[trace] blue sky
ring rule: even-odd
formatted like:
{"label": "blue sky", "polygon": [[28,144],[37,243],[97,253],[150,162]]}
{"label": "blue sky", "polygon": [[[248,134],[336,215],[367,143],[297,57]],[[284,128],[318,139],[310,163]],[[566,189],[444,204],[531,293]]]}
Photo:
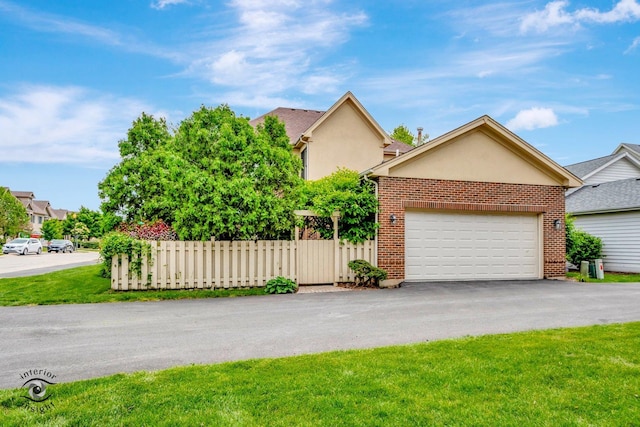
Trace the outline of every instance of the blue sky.
{"label": "blue sky", "polygon": [[231,0],[224,2],[201,0],[80,1],[70,0],[0,0],[0,184],[15,190],[34,191],[38,199],[48,199],[56,209],[98,208],[97,184],[118,161],[117,143],[141,112],[162,116],[175,125],[202,105],[228,104],[238,113],[252,118],[280,106],[326,110],[345,92],[351,90],[387,132],[402,123],[414,131],[420,125],[433,138],[487,113],[562,165],[610,154],[621,142],[640,144],[640,4],[638,0],[581,1],[493,1]]}

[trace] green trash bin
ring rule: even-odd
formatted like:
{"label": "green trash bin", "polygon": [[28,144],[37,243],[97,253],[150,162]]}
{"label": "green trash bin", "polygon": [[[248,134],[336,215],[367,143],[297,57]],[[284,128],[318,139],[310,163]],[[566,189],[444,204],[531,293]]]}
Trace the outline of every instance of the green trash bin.
{"label": "green trash bin", "polygon": [[596,265],[594,260],[590,260],[589,263],[589,278],[597,278],[597,274]]}

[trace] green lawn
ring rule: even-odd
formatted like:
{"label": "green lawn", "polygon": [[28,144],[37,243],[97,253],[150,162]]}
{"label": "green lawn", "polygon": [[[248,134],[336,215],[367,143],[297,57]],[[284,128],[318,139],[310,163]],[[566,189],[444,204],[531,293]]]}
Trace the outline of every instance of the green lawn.
{"label": "green lawn", "polygon": [[639,426],[640,419],[640,323],[623,324],[489,336],[368,350],[337,352],[288,358],[255,360],[214,365],[175,368],[163,371],[122,374],[99,379],[49,386],[51,408],[41,414],[32,412],[34,404],[23,398],[26,389],[0,390],[1,425],[64,425],[231,426],[389,426],[429,425],[481,426]]}
{"label": "green lawn", "polygon": [[110,280],[99,276],[100,265],[68,269],[36,276],[0,279],[0,306],[27,305],[40,305],[74,303],[87,303],[129,301],[141,301],[175,299],[223,297],[264,294],[264,290],[260,288],[249,289],[219,290],[143,291],[115,292],[110,289]]}
{"label": "green lawn", "polygon": [[[585,282],[602,283],[631,282],[640,282],[640,274],[628,273],[606,273],[605,271],[604,279],[585,278]],[[577,279],[575,280],[580,280],[580,272],[568,272],[566,277]]]}

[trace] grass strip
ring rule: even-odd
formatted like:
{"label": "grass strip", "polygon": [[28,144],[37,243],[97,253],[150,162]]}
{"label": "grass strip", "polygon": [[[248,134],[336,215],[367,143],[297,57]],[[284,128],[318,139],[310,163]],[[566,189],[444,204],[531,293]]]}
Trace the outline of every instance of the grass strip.
{"label": "grass strip", "polygon": [[[604,273],[604,279],[599,279],[584,277],[582,277],[585,282],[600,283],[621,283],[640,282],[640,273]],[[568,272],[567,277],[579,280],[582,278],[579,272]]]}
{"label": "grass strip", "polygon": [[265,359],[212,365],[183,367],[154,372],[140,372],[50,386],[52,408],[37,414],[30,409],[34,404],[23,398],[26,389],[0,390],[0,412],[3,425],[80,425],[84,426],[123,425],[171,426],[175,425],[266,426],[396,426],[419,425],[484,426],[639,426],[640,418],[640,322],[488,336],[367,350],[336,352],[276,359]]}
{"label": "grass strip", "polygon": [[112,291],[110,287],[110,280],[99,275],[100,265],[94,265],[68,269],[34,276],[0,279],[0,306],[39,305],[135,301],[150,301],[176,299],[227,297],[264,294],[264,289],[258,288],[207,290],[192,290],[128,291]]}

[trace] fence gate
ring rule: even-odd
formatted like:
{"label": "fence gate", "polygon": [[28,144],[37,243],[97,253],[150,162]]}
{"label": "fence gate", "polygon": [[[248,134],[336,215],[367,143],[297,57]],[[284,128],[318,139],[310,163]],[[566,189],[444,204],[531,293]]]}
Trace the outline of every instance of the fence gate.
{"label": "fence gate", "polygon": [[[335,283],[338,279],[337,263],[338,257],[338,225],[339,213],[335,211],[332,215],[334,236],[332,240],[301,240],[299,227],[296,227],[295,234],[297,250],[297,271],[298,283],[303,285]],[[295,211],[297,216],[312,217],[318,216],[312,211],[305,210]]]}

